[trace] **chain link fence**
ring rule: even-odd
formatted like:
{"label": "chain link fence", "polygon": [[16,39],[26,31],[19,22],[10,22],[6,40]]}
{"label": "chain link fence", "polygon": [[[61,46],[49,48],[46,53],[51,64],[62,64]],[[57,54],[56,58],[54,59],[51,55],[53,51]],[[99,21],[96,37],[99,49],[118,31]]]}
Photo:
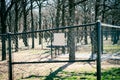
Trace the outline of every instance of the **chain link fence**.
{"label": "chain link fence", "polygon": [[106,54],[108,57],[105,58],[105,60],[109,60],[107,61],[114,64],[120,64],[120,26],[115,26],[106,24],[102,24],[103,28],[103,54]]}
{"label": "chain link fence", "polygon": [[[101,26],[102,24],[102,35],[104,35],[100,38],[102,38],[102,45],[103,43],[102,48],[103,52],[101,61],[106,65],[103,65],[101,66],[103,69],[104,70],[107,65],[109,65],[109,67],[107,67],[108,72],[103,71],[102,75],[103,73],[103,78],[102,76],[103,79],[114,80],[118,80],[120,79],[119,75],[120,77],[119,73],[120,69],[119,71],[120,67],[120,26],[116,26],[102,23]],[[108,74],[106,75],[104,75],[104,74]],[[109,76],[109,78],[106,77]]]}
{"label": "chain link fence", "polygon": [[[66,27],[64,27],[53,29],[49,29],[31,32],[17,33],[16,34],[10,33],[8,35],[8,40],[6,40],[7,46],[6,51],[11,53],[12,54],[9,53],[9,72],[7,71],[9,74],[9,79],[11,78],[14,80],[30,80],[28,79],[35,80],[60,80],[69,79],[78,80],[91,79],[89,75],[92,75],[93,80],[97,79],[101,72],[98,72],[100,68],[101,62],[96,64],[96,62],[100,61],[99,58],[96,60],[97,57],[99,57],[97,54],[102,51],[98,47],[99,37],[97,32],[96,23],[92,23],[94,24]],[[106,31],[105,32],[106,28],[103,28],[103,53],[101,57],[102,64],[106,63],[105,62],[109,63],[112,59],[108,57],[114,54],[118,50],[119,52],[119,46],[115,44],[115,47],[112,42],[110,45],[111,39],[111,31]],[[103,70],[106,67],[111,66],[109,65],[104,67],[103,65],[102,66]],[[117,62],[115,67],[118,67],[119,62]],[[2,75],[1,76],[4,74],[1,71]],[[3,53],[1,52],[0,52],[1,55]],[[115,76],[113,75],[111,74],[111,76]],[[1,42],[0,47],[2,44]],[[4,77],[2,77],[3,79],[4,80]],[[108,38],[107,40],[105,39]],[[72,76],[74,77],[69,77]],[[104,78],[107,79],[109,78]]]}
{"label": "chain link fence", "polygon": [[[5,58],[4,56],[2,56],[3,54],[2,54],[2,51],[4,52],[4,51],[6,51],[6,53],[8,53],[8,43],[7,43],[8,41],[7,41],[7,36],[6,35],[2,35],[0,34],[0,78],[1,80],[8,80],[8,62],[7,61],[8,61],[8,54],[6,54],[6,58],[7,60],[4,61],[2,61],[2,58]],[[6,49],[5,50],[2,50],[2,38],[3,40],[6,40],[5,42],[6,43],[6,46],[5,45]]]}
{"label": "chain link fence", "polygon": [[[49,29],[44,31],[44,30],[40,32],[39,31],[34,33],[27,33],[23,34],[12,35],[11,39],[13,43],[12,46],[12,51],[15,53],[12,53],[13,71],[14,79],[25,79],[33,77],[37,77],[44,80],[50,80],[57,79],[58,74],[59,75],[61,75],[64,73],[59,74],[59,72],[63,72],[65,70],[66,72],[75,70],[74,65],[75,65],[79,66],[78,69],[80,68],[80,64],[79,60],[87,60],[88,63],[90,59],[91,60],[92,60],[91,55],[92,46],[91,43],[91,32],[89,28],[88,27],[87,31],[83,28],[85,27],[75,27],[71,29],[72,30],[74,30],[74,33],[70,34],[70,29],[68,28],[67,28],[63,30],[49,30]],[[72,60],[72,62],[75,57],[75,63],[67,63],[67,61]],[[18,47],[16,44],[17,38],[18,36]],[[15,51],[19,50],[18,51],[18,52]],[[24,62],[23,63],[23,64],[20,63]],[[85,63],[84,63],[85,65],[87,64]],[[71,55],[69,54],[72,53]],[[37,63],[39,64],[34,64]],[[94,69],[96,70],[95,67]],[[13,37],[13,41],[12,39]],[[42,40],[39,40],[40,39]],[[39,42],[40,41],[42,42]],[[72,42],[73,41],[75,42]],[[42,44],[39,44],[40,43]],[[29,64],[30,63],[32,64]]]}

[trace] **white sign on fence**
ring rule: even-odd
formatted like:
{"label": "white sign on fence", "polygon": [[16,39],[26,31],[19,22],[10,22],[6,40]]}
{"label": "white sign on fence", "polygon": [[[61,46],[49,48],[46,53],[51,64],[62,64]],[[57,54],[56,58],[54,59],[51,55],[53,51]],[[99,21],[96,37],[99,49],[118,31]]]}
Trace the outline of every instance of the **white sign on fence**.
{"label": "white sign on fence", "polygon": [[53,44],[51,45],[58,46],[65,46],[66,45],[65,34],[63,33],[54,33],[53,37],[54,39],[53,40]]}

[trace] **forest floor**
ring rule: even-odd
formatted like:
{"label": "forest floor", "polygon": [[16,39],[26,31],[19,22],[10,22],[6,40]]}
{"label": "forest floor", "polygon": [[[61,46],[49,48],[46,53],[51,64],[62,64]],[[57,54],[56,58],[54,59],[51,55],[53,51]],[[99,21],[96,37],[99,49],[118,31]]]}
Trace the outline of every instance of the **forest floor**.
{"label": "forest floor", "polygon": [[[41,80],[37,77],[46,76],[48,76],[53,73],[55,73],[54,76],[58,75],[63,76],[65,75],[60,73],[62,71],[69,72],[86,73],[96,73],[96,61],[94,62],[82,62],[66,63],[68,62],[60,63],[48,63],[30,64],[17,64],[13,65],[13,76],[14,80],[21,79],[29,80],[25,78],[28,78],[32,76],[36,76],[34,77],[36,78],[31,80]],[[39,61],[44,61],[59,60],[57,61],[64,60],[69,60],[69,55],[66,51],[67,54],[61,54],[56,57],[52,59],[51,60],[50,49],[42,49],[38,48],[32,49],[27,48],[24,51],[25,47],[20,47],[22,48],[17,52],[14,52],[12,55],[12,61],[15,62],[31,62],[36,61],[41,62]],[[106,54],[102,55],[102,60],[101,65],[102,71],[107,69],[114,68],[120,68],[120,53],[116,53],[112,54]],[[88,45],[81,45],[83,46],[77,49],[81,49],[75,53],[77,54],[75,55],[77,60],[81,59],[84,60],[88,60],[91,56],[91,47]],[[9,74],[8,67],[8,56],[6,61],[0,61],[0,80],[8,80],[8,72]],[[108,49],[109,47],[105,47]],[[70,76],[69,74],[66,76]],[[95,54],[94,59],[96,56]],[[119,46],[115,47],[118,48],[118,47]],[[115,59],[115,60],[113,59],[114,57]],[[1,55],[0,58],[1,60]],[[111,48],[111,45],[110,47]],[[113,49],[113,46],[112,47]],[[54,51],[53,52],[54,54]]]}
{"label": "forest floor", "polygon": [[[56,72],[57,75],[60,71],[75,72],[80,72],[84,73],[89,72],[94,72],[95,74],[96,70],[96,61],[94,62],[82,62],[66,63],[68,62],[62,63],[48,63],[32,64],[17,64],[13,65],[13,70],[14,80],[18,79],[23,78],[29,77],[33,75],[38,76],[46,76],[50,75],[50,73]],[[12,54],[12,58],[13,62],[24,62],[41,61],[50,61],[51,59],[51,57],[49,53],[50,53],[49,50],[39,50],[32,49],[30,50],[20,51]],[[3,80],[8,80],[8,60],[4,61],[0,61],[0,79]],[[115,63],[111,63],[112,61],[111,62],[108,58],[108,60],[103,60],[101,63],[102,65],[102,70],[103,70],[115,67],[120,67],[120,62]],[[77,54],[76,57],[78,59],[85,59],[85,60],[89,58],[90,56],[91,55],[87,53]],[[66,54],[62,54],[60,55],[59,55],[55,58],[52,60],[66,60],[70,59],[67,57],[70,55]],[[106,55],[102,57],[104,58],[102,59],[105,59],[106,56],[109,56],[110,58],[110,55]]]}

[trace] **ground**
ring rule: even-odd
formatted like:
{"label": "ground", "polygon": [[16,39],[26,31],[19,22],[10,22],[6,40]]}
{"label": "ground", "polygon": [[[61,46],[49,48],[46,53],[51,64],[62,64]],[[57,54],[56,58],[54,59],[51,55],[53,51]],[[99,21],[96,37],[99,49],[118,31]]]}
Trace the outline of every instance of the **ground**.
{"label": "ground", "polygon": [[[96,62],[76,62],[74,63],[48,63],[32,64],[19,64],[13,65],[13,72],[14,78],[15,80],[17,79],[24,78],[28,77],[32,75],[42,76],[46,76],[50,75],[50,73],[56,72],[56,76],[59,72],[63,71],[68,72],[75,72],[80,73],[78,72],[82,73],[91,72],[95,73],[96,71]],[[48,49],[44,50],[36,49],[32,49],[30,50],[20,51],[16,53],[13,53],[12,56],[12,61],[15,62],[25,62],[38,61],[51,60],[51,57],[49,53],[50,53]],[[0,78],[3,80],[7,80],[8,76],[8,62],[7,60],[5,61],[0,61]],[[115,67],[120,67],[120,65],[117,63],[110,63],[109,60],[106,60],[102,61],[102,70],[103,70]],[[62,54],[53,59],[54,60],[68,60],[68,54]],[[77,59],[88,59],[90,55],[90,54],[86,53],[88,54],[80,54],[76,55]],[[60,74],[58,75],[62,75],[64,74]]]}
{"label": "ground", "polygon": [[[38,77],[50,76],[54,73],[53,77],[56,76],[62,76],[67,77],[65,76],[69,76],[73,75],[70,73],[77,73],[78,77],[80,75],[78,74],[94,73],[95,75],[96,71],[96,61],[94,62],[83,62],[67,63],[49,63],[31,64],[17,64],[13,65],[13,74],[14,80],[20,79],[25,80],[29,80],[29,77],[33,76],[36,78],[31,80],[42,80]],[[43,49],[42,50],[38,44],[38,48],[35,44],[35,49],[31,49],[30,47],[32,46],[26,47],[25,47],[21,40],[18,41],[21,43],[20,48],[18,52],[14,52],[14,50],[13,49],[12,60],[14,62],[24,62],[41,61],[51,61],[50,50],[45,48],[44,47],[45,46],[47,45],[45,43],[43,47]],[[120,60],[112,60],[109,58],[118,57],[120,58],[117,54],[118,53],[112,54],[107,54],[107,53],[102,56],[102,67],[101,65],[102,71],[103,71],[107,69],[114,68],[120,68]],[[81,45],[77,48],[76,57],[77,60],[81,59],[85,59],[85,60],[90,58],[91,54],[91,46],[89,45],[83,45],[85,44]],[[0,61],[0,80],[8,80],[8,56],[6,61]],[[111,44],[112,43],[105,42],[105,44],[108,46],[104,47],[106,51],[107,52],[111,51],[113,52],[117,51],[112,49],[114,48],[118,50],[120,48],[119,45],[114,45],[110,46],[107,44]],[[67,52],[64,54],[59,55],[55,58],[51,60],[68,60],[69,54]],[[14,44],[11,45],[14,46]],[[65,75],[66,73],[68,75]],[[115,55],[116,55],[117,56],[113,56]],[[1,60],[1,55],[0,58]],[[35,43],[37,44],[39,43]],[[63,74],[64,72],[65,74]],[[45,79],[41,79],[43,80]],[[25,79],[22,79],[23,78]]]}

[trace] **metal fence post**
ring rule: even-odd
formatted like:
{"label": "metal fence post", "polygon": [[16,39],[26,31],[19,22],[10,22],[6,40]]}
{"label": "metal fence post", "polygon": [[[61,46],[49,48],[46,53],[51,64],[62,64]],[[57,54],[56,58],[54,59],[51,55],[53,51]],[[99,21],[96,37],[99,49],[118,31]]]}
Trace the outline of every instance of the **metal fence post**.
{"label": "metal fence post", "polygon": [[11,52],[12,54],[11,49],[11,37],[10,33],[6,34],[8,35],[8,45],[9,57],[9,80],[13,80],[12,77],[12,57]]}
{"label": "metal fence post", "polygon": [[98,50],[97,55],[97,80],[101,80],[101,22],[99,21],[98,20],[96,24],[97,24],[96,28],[97,26],[97,52]]}
{"label": "metal fence post", "polygon": [[51,40],[51,47],[50,45],[51,49],[51,59],[53,59],[53,54],[52,49],[53,51],[52,46],[53,48],[52,42],[53,40],[52,31],[50,36]]}
{"label": "metal fence post", "polygon": [[[32,50],[35,46],[35,42],[34,37],[34,33],[32,33]],[[33,30],[33,32],[34,32],[34,31]]]}

